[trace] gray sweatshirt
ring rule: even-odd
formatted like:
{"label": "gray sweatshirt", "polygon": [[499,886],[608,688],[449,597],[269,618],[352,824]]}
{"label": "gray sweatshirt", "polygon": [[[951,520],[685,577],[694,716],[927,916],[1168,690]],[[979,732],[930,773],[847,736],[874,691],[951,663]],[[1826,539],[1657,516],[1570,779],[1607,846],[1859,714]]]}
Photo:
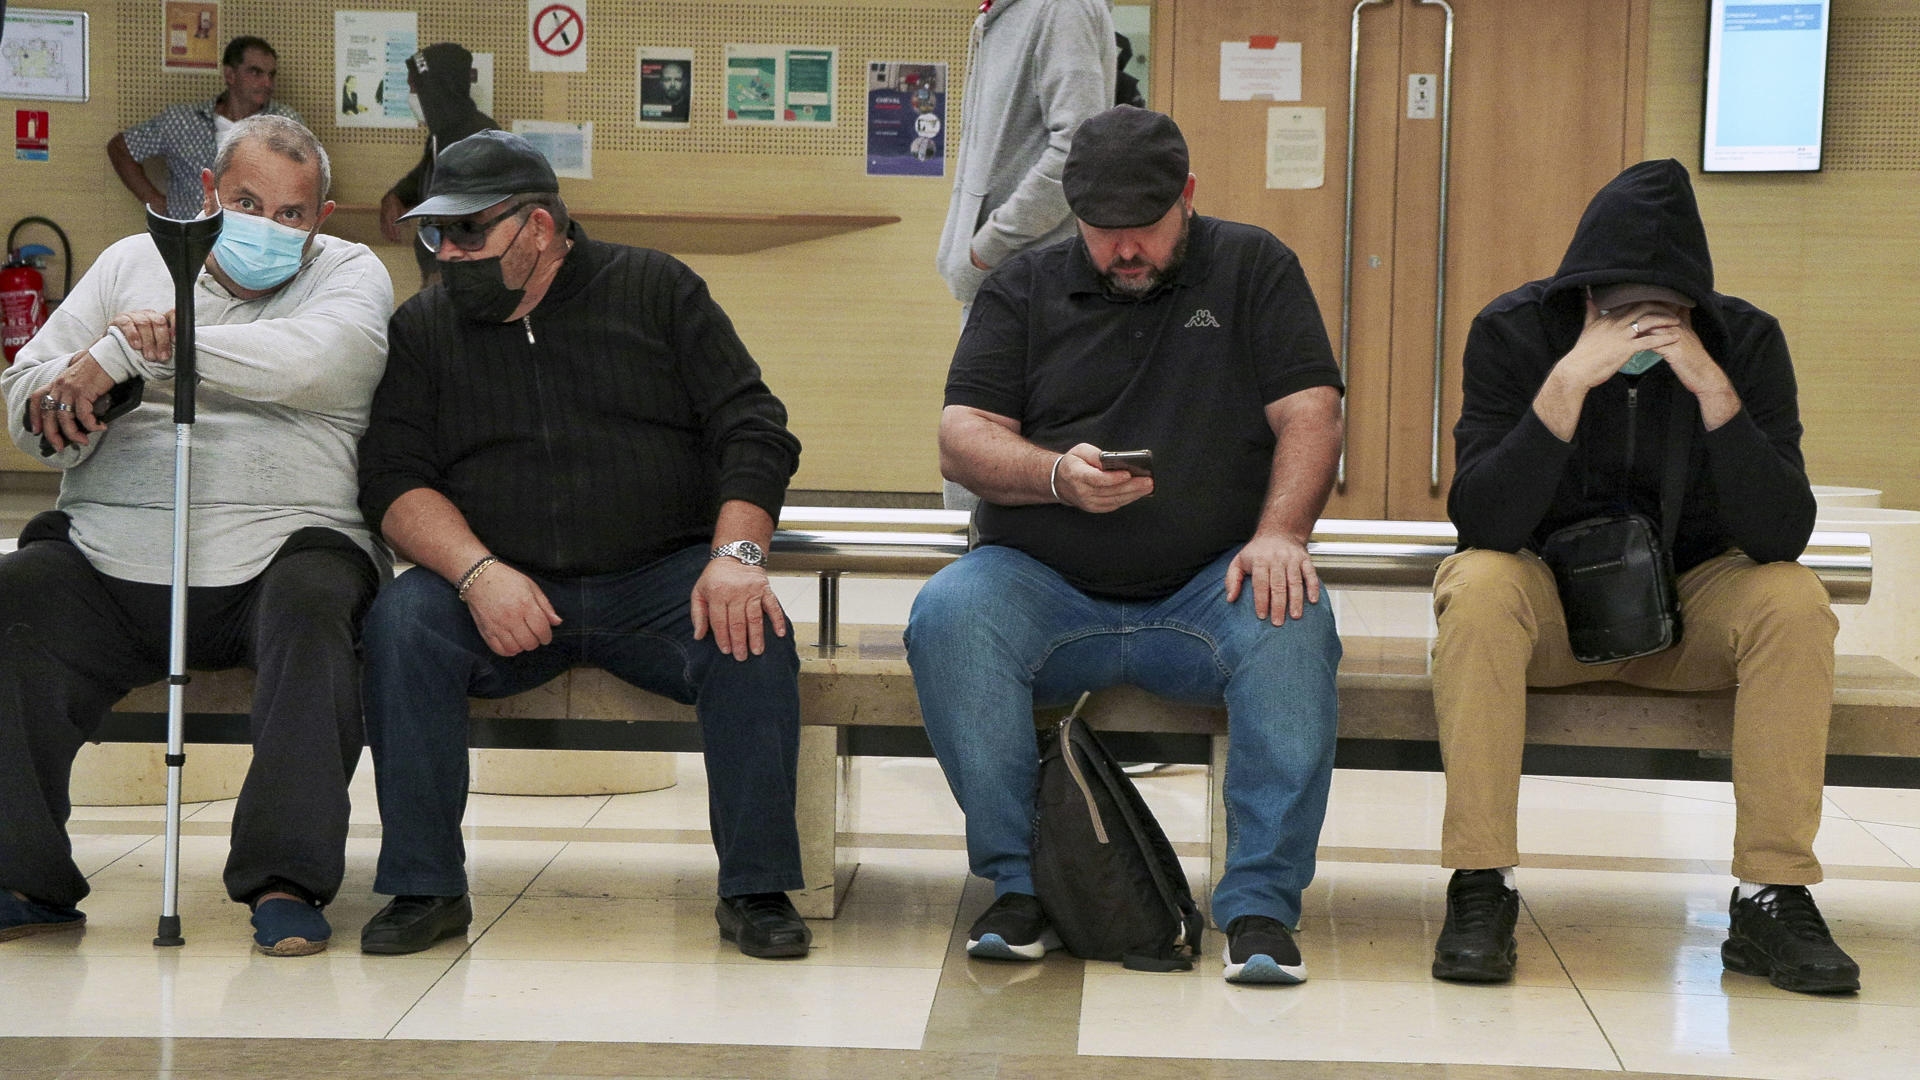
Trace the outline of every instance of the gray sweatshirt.
{"label": "gray sweatshirt", "polygon": [[1074,225],[1060,182],[1072,135],[1081,121],[1112,106],[1114,100],[1116,48],[1109,0],[997,0],[976,21],[971,36],[953,193],[937,256],[937,267],[958,301],[970,304],[986,274],[970,263],[970,250],[992,267],[1016,253],[1073,235]]}
{"label": "gray sweatshirt", "polygon": [[[239,300],[203,270],[194,289],[199,383],[192,447],[189,581],[196,586],[236,585],[259,575],[288,534],[308,525],[337,529],[384,562],[357,508],[356,444],[367,423],[372,394],[384,371],[393,286],[381,260],[363,245],[320,234],[301,270],[277,291],[253,300]],[[146,361],[109,322],[123,311],[173,309],[171,277],[148,235],[123,238],[108,248],[0,378],[12,440],[34,458],[64,471],[56,507],[72,515],[71,539],[99,572],[126,580],[164,585],[171,575],[174,432],[170,364]],[[84,349],[118,382],[139,374],[147,380],[143,403],[89,438],[46,459],[24,421],[41,393]]]}

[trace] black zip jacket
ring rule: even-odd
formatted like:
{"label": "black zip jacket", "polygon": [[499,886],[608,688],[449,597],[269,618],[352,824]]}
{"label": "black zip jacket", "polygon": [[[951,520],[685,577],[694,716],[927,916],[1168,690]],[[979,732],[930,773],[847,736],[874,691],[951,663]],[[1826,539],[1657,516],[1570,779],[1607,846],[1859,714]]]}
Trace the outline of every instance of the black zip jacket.
{"label": "black zip jacket", "polygon": [[569,233],[574,242],[547,293],[527,318],[509,323],[472,323],[456,313],[442,284],[427,288],[402,305],[390,322],[388,362],[359,451],[360,505],[367,522],[378,530],[391,503],[410,490],[427,487],[448,497],[489,550],[518,568],[551,577],[581,577],[636,569],[691,544],[709,542],[720,504],[738,498],[760,507],[777,520],[800,445],[786,428],[786,413],[703,281],[687,266],[658,251],[590,241],[575,222]]}
{"label": "black zip jacket", "polygon": [[1469,331],[1464,358],[1464,403],[1456,435],[1456,472],[1448,502],[1461,549],[1536,550],[1552,531],[1589,517],[1631,509],[1658,521],[1669,406],[1684,389],[1664,362],[1638,378],[1618,375],[1589,392],[1572,443],[1563,443],[1544,426],[1531,404],[1555,364],[1572,349],[1583,329],[1587,288],[1623,282],[1662,285],[1694,298],[1693,326],[1709,354],[1723,367],[1744,404],[1741,412],[1711,433],[1695,420],[1674,560],[1681,573],[1735,546],[1760,563],[1797,559],[1814,528],[1815,505],[1801,455],[1795,381],[1784,335],[1774,317],[1742,300],[1715,292],[1706,237],[1686,169],[1674,160],[1632,165],[1602,189],[1588,205],[1556,276],[1526,284],[1486,305]]}

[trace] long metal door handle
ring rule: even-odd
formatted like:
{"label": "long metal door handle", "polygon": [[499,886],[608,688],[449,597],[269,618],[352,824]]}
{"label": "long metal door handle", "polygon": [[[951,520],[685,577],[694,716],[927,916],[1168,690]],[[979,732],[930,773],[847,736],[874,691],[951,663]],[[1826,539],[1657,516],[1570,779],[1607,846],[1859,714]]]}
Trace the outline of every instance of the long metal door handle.
{"label": "long metal door handle", "polygon": [[[1371,5],[1389,3],[1393,0],[1358,0],[1352,12],[1350,35],[1350,62],[1348,98],[1345,207],[1339,365],[1343,388],[1348,383],[1353,279],[1354,189],[1356,164],[1357,75],[1360,51],[1360,21],[1362,9]],[[1344,493],[1347,485],[1347,393],[1341,396],[1342,435],[1336,477],[1336,489]]]}
{"label": "long metal door handle", "polygon": [[1442,397],[1444,377],[1444,329],[1447,264],[1451,83],[1454,43],[1455,13],[1448,0],[1417,0],[1421,4],[1441,7],[1446,15],[1441,106],[1441,138],[1439,163],[1437,261],[1436,269],[1432,417],[1430,453],[1430,496],[1440,494],[1442,433]]}

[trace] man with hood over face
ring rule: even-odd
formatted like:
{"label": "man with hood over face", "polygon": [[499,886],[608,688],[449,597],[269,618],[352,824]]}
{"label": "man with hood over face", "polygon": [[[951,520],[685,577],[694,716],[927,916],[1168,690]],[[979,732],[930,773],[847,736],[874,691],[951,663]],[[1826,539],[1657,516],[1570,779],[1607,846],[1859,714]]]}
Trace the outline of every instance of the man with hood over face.
{"label": "man with hood over face", "polygon": [[[1632,165],[1589,203],[1558,272],[1498,297],[1475,318],[1464,352],[1464,405],[1456,430],[1457,468],[1448,503],[1462,549],[1441,565],[1435,584],[1434,694],[1448,786],[1441,863],[1454,869],[1432,971],[1438,979],[1505,982],[1514,971],[1516,824],[1527,687],[1613,680],[1670,691],[1737,687],[1732,740],[1736,822],[1725,968],[1804,993],[1857,991],[1859,967],[1832,939],[1807,887],[1823,878],[1812,846],[1820,821],[1837,624],[1818,578],[1796,562],[1814,528],[1815,504],[1803,466],[1794,374],[1779,322],[1745,300],[1715,292],[1708,244],[1687,171],[1677,161]],[[1685,486],[1671,552],[1685,634],[1667,650],[1611,664],[1575,661],[1553,573],[1537,554],[1550,533],[1588,518],[1631,511],[1659,523],[1670,430],[1685,432]]]}
{"label": "man with hood over face", "polygon": [[[427,46],[407,59],[409,101],[417,118],[429,128],[421,160],[382,197],[380,222],[383,234],[389,242],[404,243],[408,230],[400,224],[401,216],[421,203],[429,189],[440,150],[478,131],[498,128],[496,122],[478,109],[471,95],[474,73],[471,52],[457,43],[443,42]],[[430,284],[439,272],[434,253],[417,245],[414,252],[422,274],[422,285]]]}

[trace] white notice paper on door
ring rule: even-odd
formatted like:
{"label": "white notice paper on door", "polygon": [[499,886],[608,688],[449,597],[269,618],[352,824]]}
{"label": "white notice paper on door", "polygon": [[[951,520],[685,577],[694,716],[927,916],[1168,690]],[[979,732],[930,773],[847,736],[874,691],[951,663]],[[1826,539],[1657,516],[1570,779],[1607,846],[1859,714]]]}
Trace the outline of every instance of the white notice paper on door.
{"label": "white notice paper on door", "polygon": [[1316,189],[1324,186],[1325,160],[1325,109],[1321,107],[1284,106],[1269,108],[1267,128],[1267,169],[1266,188],[1271,189]]}
{"label": "white notice paper on door", "polygon": [[1301,99],[1302,45],[1298,42],[1276,42],[1266,48],[1257,48],[1247,42],[1221,42],[1220,100],[1235,100],[1297,101]]}

